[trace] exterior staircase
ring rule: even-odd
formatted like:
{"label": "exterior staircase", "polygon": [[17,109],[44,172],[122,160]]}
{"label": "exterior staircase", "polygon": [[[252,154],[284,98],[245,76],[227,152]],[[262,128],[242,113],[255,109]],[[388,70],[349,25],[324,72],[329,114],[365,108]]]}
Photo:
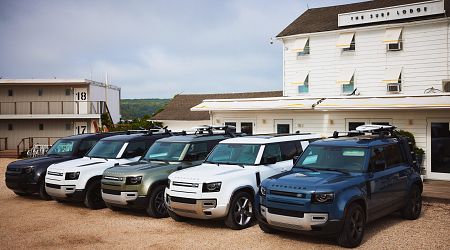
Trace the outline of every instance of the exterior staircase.
{"label": "exterior staircase", "polygon": [[17,150],[1,150],[0,153],[0,158],[17,158],[19,157],[17,153]]}

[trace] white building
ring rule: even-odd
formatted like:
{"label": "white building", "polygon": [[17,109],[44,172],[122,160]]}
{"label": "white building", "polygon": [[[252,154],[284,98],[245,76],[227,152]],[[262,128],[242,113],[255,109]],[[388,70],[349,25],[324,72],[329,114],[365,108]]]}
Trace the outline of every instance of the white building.
{"label": "white building", "polygon": [[25,150],[34,144],[51,144],[58,138],[80,133],[95,132],[101,125],[101,115],[108,112],[113,122],[118,122],[120,118],[120,88],[115,86],[84,79],[0,79],[0,151],[4,149],[15,150],[19,147],[20,151]]}
{"label": "white building", "polygon": [[426,178],[450,180],[450,69],[450,43],[449,28],[450,0],[399,0],[393,1],[376,0],[365,2],[307,10],[276,37],[283,43],[283,98],[268,98],[225,100],[207,100],[191,109],[195,111],[209,111],[211,121],[215,124],[252,122],[255,133],[292,132],[299,130],[303,132],[321,132],[327,136],[336,130],[341,131],[351,130],[359,125],[369,123],[392,124],[415,135],[417,145],[426,151],[424,166],[426,170]]}

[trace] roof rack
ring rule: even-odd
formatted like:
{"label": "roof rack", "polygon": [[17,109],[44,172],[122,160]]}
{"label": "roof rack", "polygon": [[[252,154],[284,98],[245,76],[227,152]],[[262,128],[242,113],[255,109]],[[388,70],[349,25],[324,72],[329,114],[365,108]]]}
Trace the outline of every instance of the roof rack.
{"label": "roof rack", "polygon": [[[334,131],[333,134],[332,138],[344,137],[355,136],[364,135],[368,133],[372,134],[373,135],[375,134],[382,138],[387,136],[394,137],[398,137],[398,136],[395,130],[396,128],[395,126],[387,125],[382,125],[368,124],[370,125],[366,125],[358,126],[355,130],[349,131]],[[345,133],[347,135],[341,135],[343,136],[338,135],[341,133]]]}
{"label": "roof rack", "polygon": [[227,125],[221,126],[216,126],[218,125],[213,126],[203,125],[204,126],[193,127],[194,130],[196,130],[194,134],[202,134],[206,132],[210,135],[214,135],[214,131],[224,131],[224,133],[231,136],[232,137],[236,137],[237,135],[235,131],[236,131],[236,127]]}

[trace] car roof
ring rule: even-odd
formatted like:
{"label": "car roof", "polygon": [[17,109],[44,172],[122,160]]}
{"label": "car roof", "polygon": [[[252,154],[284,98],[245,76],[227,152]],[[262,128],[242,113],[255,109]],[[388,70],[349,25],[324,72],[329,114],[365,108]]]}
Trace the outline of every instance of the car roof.
{"label": "car roof", "polygon": [[346,137],[332,138],[324,139],[313,142],[309,145],[315,146],[313,145],[324,146],[330,146],[351,147],[367,147],[382,146],[388,144],[396,143],[398,141],[397,138],[388,137],[382,138],[376,135],[372,136],[370,135],[366,135],[362,136]]}
{"label": "car roof", "polygon": [[169,134],[160,134],[156,133],[152,134],[136,133],[138,134],[134,134],[118,135],[112,136],[101,139],[103,141],[126,141],[145,140],[146,138],[151,139],[160,138],[169,136]]}
{"label": "car roof", "polygon": [[107,135],[104,134],[106,133],[88,133],[84,134],[73,135],[66,137],[60,139],[81,140],[92,138],[102,138]]}
{"label": "car roof", "polygon": [[279,142],[299,140],[303,140],[320,139],[322,138],[322,136],[318,134],[290,134],[286,135],[263,135],[247,136],[228,139],[220,142],[221,143],[226,143],[247,144],[266,144]]}
{"label": "car roof", "polygon": [[189,134],[185,135],[179,135],[163,138],[157,141],[162,142],[197,142],[215,140],[222,140],[230,137],[229,135],[225,134],[215,134],[211,135],[207,134]]}

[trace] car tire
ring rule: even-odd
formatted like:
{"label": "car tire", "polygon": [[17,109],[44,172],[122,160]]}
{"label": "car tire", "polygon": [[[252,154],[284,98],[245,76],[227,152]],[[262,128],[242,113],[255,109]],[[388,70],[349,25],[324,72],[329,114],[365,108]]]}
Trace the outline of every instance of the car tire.
{"label": "car tire", "polygon": [[266,224],[261,222],[258,223],[261,230],[265,233],[269,234],[273,234],[277,232],[277,230]]}
{"label": "car tire", "polygon": [[362,207],[358,203],[354,203],[349,206],[345,215],[343,228],[342,229],[338,236],[337,241],[340,246],[348,248],[353,248],[359,246],[361,242],[364,235],[365,221],[365,213]]}
{"label": "car tire", "polygon": [[16,195],[24,197],[26,196],[30,196],[32,194],[25,192],[12,191],[16,194]]}
{"label": "car tire", "polygon": [[246,228],[250,226],[254,218],[253,207],[254,208],[252,195],[248,193],[243,191],[239,191],[232,197],[228,214],[225,220],[225,224],[230,228],[236,230],[240,230]]}
{"label": "car tire", "polygon": [[101,191],[101,184],[100,180],[95,180],[89,184],[86,190],[85,196],[84,203],[85,206],[91,209],[99,209],[104,208],[106,207],[105,203],[102,198]]}
{"label": "car tire", "polygon": [[106,203],[105,202],[105,206],[109,209],[113,211],[119,211],[124,210],[120,207],[119,207]]}
{"label": "car tire", "polygon": [[413,185],[409,193],[407,198],[405,207],[401,210],[402,217],[409,220],[415,220],[419,218],[421,213],[422,205],[422,198],[421,191],[418,185]]}
{"label": "car tire", "polygon": [[167,209],[168,215],[174,220],[178,222],[182,222],[186,221],[186,218],[182,216],[178,215],[169,209]]}
{"label": "car tire", "polygon": [[164,199],[164,192],[166,187],[164,185],[160,185],[153,188],[152,189],[149,196],[148,204],[146,210],[147,214],[152,217],[157,218],[165,218],[169,216],[167,210]]}
{"label": "car tire", "polygon": [[51,196],[46,192],[45,185],[45,181],[43,180],[41,180],[38,185],[39,189],[38,193],[40,198],[43,200],[52,200]]}

